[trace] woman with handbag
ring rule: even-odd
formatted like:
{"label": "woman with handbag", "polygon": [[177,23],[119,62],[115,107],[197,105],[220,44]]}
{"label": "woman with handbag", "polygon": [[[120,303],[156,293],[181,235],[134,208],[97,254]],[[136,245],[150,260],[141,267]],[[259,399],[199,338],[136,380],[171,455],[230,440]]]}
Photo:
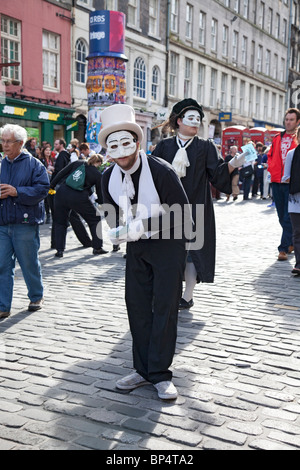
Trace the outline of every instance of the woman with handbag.
{"label": "woman with handbag", "polygon": [[55,256],[61,258],[65,249],[67,231],[71,211],[78,213],[87,223],[91,232],[93,253],[94,255],[98,255],[108,253],[102,247],[103,243],[101,225],[101,218],[97,212],[93,203],[90,199],[92,192],[92,188],[95,187],[95,191],[99,202],[102,203],[102,194],[101,185],[102,177],[101,173],[97,167],[97,162],[91,164],[78,160],[68,165],[59,172],[51,181],[50,188],[53,189],[59,185],[55,197],[55,209],[54,216],[56,225],[55,236],[55,244],[57,251]]}

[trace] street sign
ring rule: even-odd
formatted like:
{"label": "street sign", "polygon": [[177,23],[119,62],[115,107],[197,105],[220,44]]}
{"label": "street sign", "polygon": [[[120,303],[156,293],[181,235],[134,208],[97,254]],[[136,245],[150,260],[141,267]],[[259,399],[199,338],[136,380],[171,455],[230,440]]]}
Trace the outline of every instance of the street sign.
{"label": "street sign", "polygon": [[231,122],[232,120],[232,113],[230,112],[223,112],[219,113],[219,121],[222,122],[228,122],[226,121]]}

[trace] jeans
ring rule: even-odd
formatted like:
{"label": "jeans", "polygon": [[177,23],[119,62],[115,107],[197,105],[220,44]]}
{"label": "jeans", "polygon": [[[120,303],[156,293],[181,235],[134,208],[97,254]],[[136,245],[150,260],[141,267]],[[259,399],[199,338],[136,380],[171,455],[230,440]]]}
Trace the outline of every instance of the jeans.
{"label": "jeans", "polygon": [[40,245],[39,230],[39,225],[15,224],[10,225],[0,226],[0,310],[4,312],[10,312],[12,302],[15,268],[15,262],[18,261],[28,290],[28,296],[31,302],[35,302],[39,300],[43,297],[43,286],[40,262],[38,258],[38,253]]}
{"label": "jeans", "polygon": [[272,192],[280,224],[282,228],[282,235],[280,244],[278,247],[278,252],[282,251],[288,253],[288,249],[293,243],[293,233],[291,221],[288,211],[289,185],[285,183],[272,183]]}

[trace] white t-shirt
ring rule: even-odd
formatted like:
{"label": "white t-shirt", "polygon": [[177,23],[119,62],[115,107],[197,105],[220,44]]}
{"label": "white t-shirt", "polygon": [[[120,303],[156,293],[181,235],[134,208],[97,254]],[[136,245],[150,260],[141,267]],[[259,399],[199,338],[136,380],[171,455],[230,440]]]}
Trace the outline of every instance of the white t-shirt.
{"label": "white t-shirt", "polygon": [[[297,194],[289,194],[288,212],[291,213],[300,213],[300,193],[295,193]],[[291,170],[293,158],[295,150],[296,149],[291,149],[293,150],[288,151],[286,156],[284,172],[284,176],[283,176],[282,180],[283,184],[286,180],[290,178],[291,174]]]}

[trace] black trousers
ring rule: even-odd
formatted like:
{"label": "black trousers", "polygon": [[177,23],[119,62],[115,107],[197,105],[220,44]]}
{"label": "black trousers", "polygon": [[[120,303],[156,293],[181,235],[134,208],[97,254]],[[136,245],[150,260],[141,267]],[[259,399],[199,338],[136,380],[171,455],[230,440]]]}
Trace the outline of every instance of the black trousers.
{"label": "black trousers", "polygon": [[90,200],[88,191],[77,191],[65,185],[61,185],[57,191],[55,197],[54,211],[55,233],[55,246],[58,251],[64,251],[66,242],[67,229],[69,224],[70,217],[73,213],[73,222],[74,220],[74,211],[81,216],[87,223],[91,232],[92,240],[91,244],[94,249],[101,249],[103,242],[102,237],[101,220],[100,216],[96,214],[96,209]]}
{"label": "black trousers", "polygon": [[300,213],[290,213],[291,223],[292,221],[293,233],[293,243],[296,263],[295,264],[295,268],[300,269]]}
{"label": "black trousers", "polygon": [[131,333],[133,342],[133,365],[137,372],[147,380],[155,384],[161,381],[171,380],[173,374],[169,369],[172,363],[176,345],[178,312],[178,307],[182,292],[182,284],[186,259],[185,242],[181,240],[154,240],[150,239],[127,243],[125,296]]}
{"label": "black trousers", "polygon": [[[69,216],[69,220],[72,227],[76,236],[80,242],[83,246],[88,247],[92,246],[92,243],[87,231],[79,216],[76,212],[72,210]],[[55,249],[55,241],[56,237],[55,234],[56,230],[55,213],[55,196],[50,194],[47,198],[49,207],[50,207],[52,218],[51,241],[51,247]]]}

